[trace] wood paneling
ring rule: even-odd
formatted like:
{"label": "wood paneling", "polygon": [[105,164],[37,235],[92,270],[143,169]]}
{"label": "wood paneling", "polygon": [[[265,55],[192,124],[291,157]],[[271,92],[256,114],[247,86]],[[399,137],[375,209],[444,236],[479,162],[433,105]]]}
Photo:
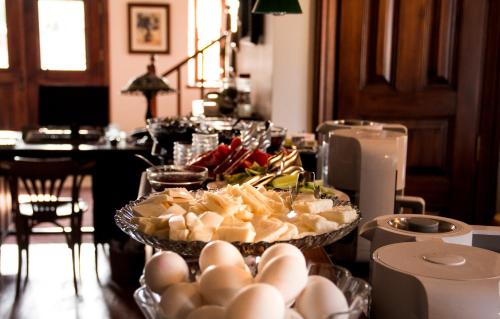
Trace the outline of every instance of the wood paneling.
{"label": "wood paneling", "polygon": [[444,119],[443,120],[411,121],[399,121],[408,128],[408,133],[409,137],[408,141],[407,164],[408,168],[418,168],[422,171],[426,170],[436,174],[442,174],[444,177],[448,170],[446,165],[447,161],[448,129],[448,120]]}
{"label": "wood paneling", "polygon": [[454,76],[455,56],[457,37],[457,24],[458,0],[435,0],[433,8],[432,28],[429,64],[429,82],[435,84],[445,84],[450,85],[454,84]]}
{"label": "wood paneling", "polygon": [[366,75],[362,75],[362,85],[366,85],[366,82],[373,83],[380,82],[390,84],[393,80],[393,73],[395,58],[395,52],[397,37],[397,16],[399,0],[376,0],[369,2],[368,10],[364,17],[364,25],[363,33],[368,38],[365,43],[367,47],[362,49],[368,51],[365,55]]}
{"label": "wood paneling", "polygon": [[[429,208],[459,219],[470,221],[473,215],[476,171],[476,146],[479,119],[488,5],[488,0],[341,0],[333,1],[323,0],[328,3],[333,2],[339,9],[335,18],[337,28],[335,93],[337,97],[330,106],[335,118],[356,118],[403,123],[409,127],[407,194],[420,195],[427,200]],[[323,26],[330,25],[322,21]]]}

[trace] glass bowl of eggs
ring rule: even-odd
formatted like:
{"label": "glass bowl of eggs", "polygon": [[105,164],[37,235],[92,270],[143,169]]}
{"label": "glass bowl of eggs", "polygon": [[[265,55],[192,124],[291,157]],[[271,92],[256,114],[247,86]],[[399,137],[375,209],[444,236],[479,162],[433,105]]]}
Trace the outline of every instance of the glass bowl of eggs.
{"label": "glass bowl of eggs", "polygon": [[134,299],[147,319],[194,319],[198,318],[223,319],[348,319],[366,318],[369,312],[371,288],[364,280],[353,277],[347,269],[331,264],[308,264],[301,251],[293,245],[281,243],[268,248],[261,257],[243,257],[236,247],[227,242],[216,240],[205,246],[198,259],[185,260],[175,252],[165,251],[155,254],[146,264],[140,288],[135,291]]}

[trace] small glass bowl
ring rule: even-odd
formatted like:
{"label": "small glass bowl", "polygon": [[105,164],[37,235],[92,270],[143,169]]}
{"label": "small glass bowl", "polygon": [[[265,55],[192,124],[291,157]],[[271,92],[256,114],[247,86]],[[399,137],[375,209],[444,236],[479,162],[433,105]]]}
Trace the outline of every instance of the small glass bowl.
{"label": "small glass bowl", "polygon": [[208,178],[208,169],[204,167],[196,166],[159,165],[150,167],[146,171],[148,180],[154,191],[162,191],[167,188],[183,187],[189,190],[195,190],[201,188],[203,184]]}

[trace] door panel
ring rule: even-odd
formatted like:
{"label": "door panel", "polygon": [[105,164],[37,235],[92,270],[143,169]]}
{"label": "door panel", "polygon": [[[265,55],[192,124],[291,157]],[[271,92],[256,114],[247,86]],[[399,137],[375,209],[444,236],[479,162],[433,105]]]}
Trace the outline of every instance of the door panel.
{"label": "door panel", "polygon": [[486,28],[487,0],[340,0],[339,20],[337,97],[335,112],[337,118],[360,118],[388,122],[400,122],[409,128],[407,194],[424,196],[430,210],[467,221],[473,215],[476,168],[476,139],[478,128],[480,92]]}
{"label": "door panel", "polygon": [[9,69],[0,69],[0,109],[1,113],[0,120],[0,129],[21,129],[21,124],[28,121],[28,112],[26,104],[25,89],[25,81],[26,77],[24,59],[23,39],[22,10],[21,2],[17,1],[5,1],[6,6],[8,45]]}

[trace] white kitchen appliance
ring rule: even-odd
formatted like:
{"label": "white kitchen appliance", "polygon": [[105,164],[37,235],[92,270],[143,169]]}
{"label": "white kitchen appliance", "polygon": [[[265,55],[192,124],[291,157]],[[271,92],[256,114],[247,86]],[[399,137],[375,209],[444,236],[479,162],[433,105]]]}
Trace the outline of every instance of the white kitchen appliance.
{"label": "white kitchen appliance", "polygon": [[463,222],[457,220],[439,216],[410,214],[398,214],[396,215],[386,215],[377,217],[363,224],[359,231],[360,236],[370,241],[372,254],[377,249],[385,245],[403,242],[431,240],[438,239],[446,243],[452,243],[478,247],[491,250],[500,253],[500,227],[476,225],[469,225]]}
{"label": "white kitchen appliance", "polygon": [[468,319],[472,318],[491,319],[498,319],[500,315],[500,254],[488,250],[470,246],[446,243],[438,239],[413,242],[400,243],[383,246],[374,252],[371,270],[372,298],[372,318],[395,319],[405,318],[426,319]]}
{"label": "white kitchen appliance", "polygon": [[360,229],[361,236],[371,241],[372,260],[370,264],[373,302],[372,312],[374,318],[422,318],[431,319],[500,318],[500,227],[471,225],[452,219],[438,216],[409,214],[380,216],[364,224]]}
{"label": "white kitchen appliance", "polygon": [[[423,212],[425,203],[423,199],[403,196],[405,184],[407,141],[407,131],[404,126],[397,124],[385,124],[372,122],[354,121],[352,125],[348,125],[344,122],[321,128],[324,133],[330,128],[327,139],[323,133],[322,153],[323,151],[324,163],[323,178],[326,183],[348,194],[353,202],[359,207],[364,221],[370,220],[375,217],[395,212],[403,200],[412,205],[403,205],[415,207],[417,212]],[[362,261],[369,261],[369,242],[362,238],[357,238],[355,260]]]}

